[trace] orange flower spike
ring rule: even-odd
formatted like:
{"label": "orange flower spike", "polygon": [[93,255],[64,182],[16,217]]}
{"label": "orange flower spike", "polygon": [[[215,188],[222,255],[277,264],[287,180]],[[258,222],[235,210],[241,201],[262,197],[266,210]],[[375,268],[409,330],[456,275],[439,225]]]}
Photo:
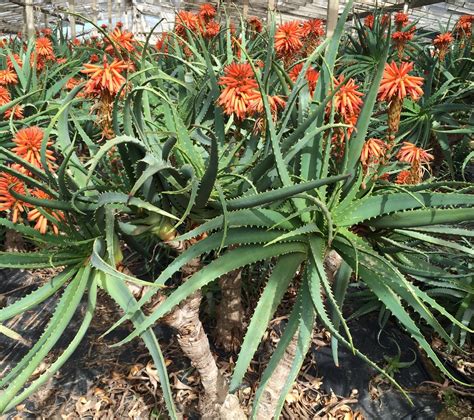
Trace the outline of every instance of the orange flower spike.
{"label": "orange flower spike", "polygon": [[[319,73],[315,68],[310,67],[307,71],[305,76],[309,86],[310,95],[312,96],[316,87],[317,82],[319,77]],[[299,63],[293,67],[288,74],[290,78],[295,83],[303,67],[303,63]]]}
{"label": "orange flower spike", "polygon": [[[263,115],[265,111],[264,109],[264,105],[262,97],[259,91],[254,91],[250,96],[248,109],[250,114],[259,115]],[[273,117],[275,118],[277,113],[279,109],[283,109],[286,105],[286,102],[281,97],[277,95],[273,96],[271,95],[267,95],[269,106]]]}
{"label": "orange flower spike", "polygon": [[455,29],[457,32],[461,37],[470,38],[472,33],[472,24],[474,21],[474,15],[462,15],[458,20],[456,24]]}
{"label": "orange flower spike", "polygon": [[263,25],[261,21],[258,17],[253,16],[249,18],[248,18],[247,22],[250,27],[256,32],[258,33],[262,32],[263,28]]}
{"label": "orange flower spike", "polygon": [[434,159],[434,156],[423,149],[418,147],[413,144],[409,142],[404,142],[403,145],[397,155],[398,161],[403,162],[409,163],[412,165],[417,165],[424,164],[428,163]]}
{"label": "orange flower spike", "polygon": [[374,21],[374,15],[372,14],[370,14],[366,16],[364,20],[364,26],[365,26],[370,29],[373,29]]}
{"label": "orange flower spike", "polygon": [[[0,174],[0,212],[11,210],[12,223],[17,223],[20,213],[25,212],[25,208],[29,205],[14,197],[11,193],[12,190],[21,195],[26,195],[24,183],[15,176],[8,173],[4,172]],[[21,171],[18,165],[12,165],[12,168]]]}
{"label": "orange flower spike", "polygon": [[[27,217],[28,221],[36,221],[34,228],[42,234],[46,234],[48,227],[48,222],[50,223],[53,230],[54,234],[59,234],[59,230],[56,224],[52,222],[41,212],[37,208],[33,208],[35,209],[29,211]],[[32,190],[32,195],[37,198],[45,200],[50,200],[51,198],[48,194],[38,189]],[[52,209],[43,210],[51,215],[55,219],[59,221],[65,218],[62,212],[52,210]]]}
{"label": "orange flower spike", "polygon": [[215,21],[211,21],[205,25],[204,37],[208,38],[208,39],[216,37],[219,34],[220,30],[220,24]]}
{"label": "orange flower spike", "polygon": [[413,184],[412,175],[410,171],[408,170],[404,170],[400,172],[399,172],[396,178],[395,183],[400,185]]}
{"label": "orange flower spike", "polygon": [[109,64],[105,55],[104,56],[102,65],[91,64],[89,63],[84,64],[84,68],[81,72],[89,75],[89,80],[86,86],[85,92],[88,94],[99,94],[105,90],[113,95],[117,94],[121,87],[126,81],[125,77],[121,75],[122,71],[127,69],[128,65],[123,61],[115,59]]}
{"label": "orange flower spike", "polygon": [[43,57],[48,58],[54,57],[53,46],[53,45],[50,39],[45,37],[40,37],[42,38],[37,38],[35,48],[38,55]]}
{"label": "orange flower spike", "polygon": [[302,40],[303,36],[303,31],[300,22],[296,21],[290,21],[279,26],[275,34],[275,43],[274,43],[276,52],[280,56],[288,57],[297,52],[302,48],[303,44]]}
{"label": "orange flower spike", "polygon": [[403,99],[409,95],[413,100],[417,100],[423,93],[422,87],[424,79],[422,77],[412,76],[408,74],[413,68],[413,63],[403,62],[399,67],[395,61],[386,65],[383,75],[379,90],[380,99],[383,100],[389,101],[396,97]]}
{"label": "orange flower spike", "polygon": [[6,61],[7,65],[7,68],[10,70],[14,70],[14,64],[13,62],[14,60],[18,66],[19,67],[21,68],[23,66],[23,62],[18,54],[12,54],[13,58],[13,61],[12,60],[10,56],[8,56]]}
{"label": "orange flower spike", "polygon": [[11,102],[11,96],[9,90],[2,86],[0,86],[0,106],[4,105],[10,102]]}
{"label": "orange flower spike", "polygon": [[342,84],[343,84],[339,91],[335,94],[334,99],[334,108],[341,116],[345,117],[351,115],[358,114],[360,110],[360,106],[364,103],[361,98],[364,94],[358,91],[358,85],[356,85],[354,80],[350,79],[344,83],[344,76],[340,75],[338,79],[335,79],[335,88]]}
{"label": "orange flower spike", "polygon": [[433,44],[435,47],[438,53],[440,61],[444,61],[445,56],[448,51],[449,47],[454,40],[454,38],[450,32],[445,33],[437,35],[433,42]]}
{"label": "orange flower spike", "polygon": [[[17,145],[12,150],[17,155],[36,167],[41,168],[41,147],[44,135],[44,133],[42,129],[36,126],[24,128],[18,131],[12,141]],[[46,149],[46,158],[49,163],[53,163],[56,159],[53,154],[53,151]],[[50,140],[46,143],[47,147],[53,144]]]}
{"label": "orange flower spike", "polygon": [[14,106],[6,111],[4,115],[6,119],[9,119],[10,118],[12,113],[13,113],[13,118],[17,120],[23,119],[24,115],[23,114],[23,108],[22,106],[17,104],[17,105]]}
{"label": "orange flower spike", "polygon": [[454,40],[453,35],[449,32],[441,34],[440,34],[436,36],[433,42],[434,46],[439,49],[444,46],[449,46]]}
{"label": "orange flower spike", "polygon": [[377,165],[382,157],[383,158],[385,154],[387,148],[387,144],[383,141],[379,139],[373,138],[369,138],[364,144],[361,154],[361,162],[363,166],[367,166],[372,163]]}
{"label": "orange flower spike", "polygon": [[216,10],[212,4],[206,3],[200,6],[199,12],[199,16],[205,20],[207,22],[212,19],[216,16]]}
{"label": "orange flower spike", "polygon": [[225,86],[218,99],[218,104],[223,107],[226,114],[230,115],[234,112],[238,119],[242,119],[246,116],[247,108],[249,104],[249,98],[253,91],[257,89],[258,85],[251,67],[248,63],[233,63],[224,68],[224,75],[219,80],[218,85]]}
{"label": "orange flower spike", "polygon": [[[135,50],[135,42],[133,33],[126,31],[122,31],[120,26],[117,25],[113,32],[109,34],[110,39],[115,43],[117,48],[126,50],[127,52],[131,52]],[[105,42],[110,42],[105,49],[105,51],[110,53],[114,52],[114,47],[107,38]]]}
{"label": "orange flower spike", "polygon": [[303,36],[306,37],[311,37],[309,36],[317,37],[321,37],[325,35],[324,24],[323,20],[315,18],[316,19],[311,19],[306,21],[302,24],[301,31]]}
{"label": "orange flower spike", "polygon": [[6,86],[7,85],[14,85],[18,83],[18,78],[16,73],[14,70],[6,69],[4,70],[0,70],[0,85]]}
{"label": "orange flower spike", "polygon": [[186,29],[192,32],[196,32],[200,26],[199,22],[198,15],[194,14],[194,13],[182,10],[178,12],[175,21],[175,31],[179,36],[184,37],[186,36]]}
{"label": "orange flower spike", "polygon": [[401,28],[402,28],[408,24],[408,19],[409,21],[408,15],[402,12],[399,12],[395,15],[394,19],[395,25],[398,31],[399,30],[400,32]]}

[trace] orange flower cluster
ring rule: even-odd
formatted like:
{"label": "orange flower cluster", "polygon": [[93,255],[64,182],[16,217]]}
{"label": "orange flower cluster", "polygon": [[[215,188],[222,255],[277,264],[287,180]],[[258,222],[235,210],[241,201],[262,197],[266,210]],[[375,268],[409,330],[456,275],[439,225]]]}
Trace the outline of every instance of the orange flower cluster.
{"label": "orange flower cluster", "polygon": [[[261,133],[265,131],[265,121],[266,121],[264,117],[265,113],[263,100],[262,96],[259,91],[254,90],[249,97],[248,114],[256,117],[256,120],[254,128],[254,132],[261,132]],[[267,95],[267,98],[270,109],[272,119],[275,123],[278,114],[278,110],[284,109],[286,103],[280,96],[274,95]]]}
{"label": "orange flower cluster", "polygon": [[401,31],[403,27],[407,26],[409,21],[409,19],[408,15],[402,12],[397,12],[394,18],[395,26],[397,30],[397,31]]}
{"label": "orange flower cluster", "polygon": [[364,20],[364,26],[372,30],[374,25],[375,18],[373,14],[370,14],[366,16]]}
{"label": "orange flower cluster", "polygon": [[[43,191],[35,188],[29,191],[26,186],[24,181],[19,178],[21,174],[32,178],[32,174],[21,165],[17,164],[13,164],[9,166],[10,170],[0,173],[0,212],[9,212],[12,222],[17,223],[22,215],[26,215],[26,221],[35,222],[34,228],[44,234],[46,233],[50,223],[52,231],[57,235],[59,232],[56,222],[61,221],[64,217],[61,212],[50,209],[40,209],[29,203],[22,200],[18,195],[25,196],[31,196],[37,198],[47,200],[51,198]],[[42,129],[36,126],[32,126],[19,130],[13,139],[15,146],[12,151],[30,164],[40,169],[42,168],[41,159],[41,149],[44,133]],[[48,140],[46,144],[46,159],[49,167],[53,170],[55,163],[55,158],[51,149],[52,142]]]}
{"label": "orange flower cluster", "polygon": [[136,48],[135,46],[136,42],[133,33],[122,29],[122,23],[118,22],[115,28],[112,32],[108,34],[110,41],[108,38],[104,38],[104,42],[106,43],[105,51],[111,54],[115,53],[115,48],[128,54],[133,52]]}
{"label": "orange flower cluster", "polygon": [[257,82],[250,64],[246,63],[232,63],[224,69],[224,76],[220,77],[218,84],[224,87],[218,99],[218,104],[224,108],[224,112],[228,115],[235,114],[237,118],[241,120],[245,118],[250,102],[251,95],[254,93],[258,86]]}
{"label": "orange flower cluster", "polygon": [[389,102],[388,116],[389,138],[390,147],[393,146],[394,136],[398,131],[403,101],[407,96],[411,96],[412,100],[417,100],[423,93],[422,86],[424,81],[422,77],[413,76],[408,73],[413,69],[413,63],[401,63],[399,67],[396,62],[392,62],[386,65],[379,89],[379,99],[383,101]]}
{"label": "orange flower cluster", "polygon": [[121,94],[125,94],[123,87],[126,83],[126,79],[123,74],[126,71],[130,70],[130,64],[124,61],[114,58],[111,64],[104,53],[102,64],[96,64],[88,63],[84,64],[84,68],[81,72],[89,77],[85,87],[84,94],[97,100],[91,110],[92,113],[96,113],[97,117],[96,123],[102,128],[102,132],[103,138],[111,139],[114,135],[112,125],[112,118],[113,104],[116,96],[122,88]]}
{"label": "orange flower cluster", "polygon": [[317,46],[321,42],[321,38],[324,34],[324,30],[323,21],[319,19],[312,19],[304,22],[296,21],[290,21],[280,25],[277,29],[274,39],[274,46],[278,56],[283,59],[287,66],[301,58],[306,57],[313,52]]}
{"label": "orange flower cluster", "polygon": [[159,52],[168,53],[168,47],[167,43],[170,37],[170,34],[167,32],[163,32],[155,44],[156,48]]}
{"label": "orange flower cluster", "polygon": [[388,146],[383,140],[375,138],[370,138],[365,142],[361,152],[361,157],[360,159],[365,173],[367,173],[370,167],[376,166],[384,160],[385,156]]}
{"label": "orange flower cluster", "polygon": [[8,69],[0,70],[0,85],[2,86],[15,85],[18,83],[18,78],[15,70],[7,68]]}
{"label": "orange flower cluster", "polygon": [[39,71],[43,70],[48,63],[48,62],[55,61],[56,58],[54,53],[53,46],[51,39],[47,36],[43,36],[36,39],[35,50],[35,54],[32,54],[30,58],[30,63],[33,67],[36,62],[36,69]]}
{"label": "orange flower cluster", "polygon": [[344,120],[350,119],[351,116],[360,114],[360,107],[363,102],[361,98],[364,94],[358,90],[358,85],[356,85],[354,79],[349,79],[344,84],[344,76],[340,75],[338,79],[334,79],[334,87],[336,88],[342,85],[338,92],[334,95],[333,104],[335,110]]}
{"label": "orange flower cluster", "polygon": [[[37,208],[34,208],[28,212],[27,220],[31,222],[36,222],[34,228],[42,234],[46,234],[48,229],[48,222],[50,222],[54,234],[58,235],[59,231],[58,226],[53,221],[49,220],[47,216],[43,213],[46,213],[53,219],[60,222],[64,219],[64,215],[62,212],[51,209],[41,211]],[[31,193],[35,198],[46,200],[50,200],[51,198],[48,194],[43,191],[38,189],[34,189]]]}
{"label": "orange flower cluster", "polygon": [[254,31],[254,32],[259,33],[263,31],[263,25],[261,21],[258,17],[253,16],[247,19],[247,21],[248,26]]}
{"label": "orange flower cluster", "polygon": [[[26,195],[26,190],[23,182],[13,175],[3,171],[0,175],[0,212],[10,211],[11,215],[11,219],[13,223],[17,223],[20,214],[24,212],[28,205],[24,203],[13,195],[12,191],[21,195]],[[21,172],[21,167],[18,165],[12,165],[11,168]]]}
{"label": "orange flower cluster", "polygon": [[[335,112],[335,122],[350,125],[345,132],[342,128],[335,129],[332,139],[333,147],[333,152],[336,157],[342,157],[344,153],[346,137],[349,139],[353,132],[358,119],[363,101],[362,100],[363,93],[358,90],[358,86],[353,79],[345,80],[343,75],[340,75],[338,79],[334,78],[334,87],[337,88],[341,86],[334,96],[332,105]],[[331,104],[328,104],[327,111],[328,115],[331,111]]]}
{"label": "orange flower cluster", "polygon": [[[44,135],[43,130],[37,126],[33,126],[19,130],[14,137],[13,140],[16,146],[11,150],[16,154],[34,166],[42,169],[41,158],[41,147]],[[47,148],[45,153],[49,168],[51,168],[56,160],[51,150]],[[53,142],[49,141],[45,144],[48,147],[52,146]]]}
{"label": "orange flower cluster", "polygon": [[91,96],[103,96],[104,94],[108,94],[114,96],[118,93],[120,89],[126,82],[126,78],[121,74],[128,69],[129,65],[123,61],[115,59],[109,65],[106,54],[104,55],[102,64],[96,64],[88,63],[84,64],[84,69],[80,72],[89,76],[89,80],[86,85],[85,92]]}
{"label": "orange flower cluster", "polygon": [[450,32],[449,32],[437,35],[433,41],[433,45],[434,45],[438,54],[440,61],[443,62],[451,44],[454,40],[454,38]]}
{"label": "orange flower cluster", "polygon": [[[6,58],[6,69],[0,69],[0,106],[5,105],[12,101],[11,93],[9,89],[14,86],[18,83],[18,78],[13,61],[21,68],[24,64],[18,54],[13,54],[12,56],[8,55]],[[13,115],[14,119],[23,119],[23,108],[18,104],[4,112],[4,119],[9,119]]]}
{"label": "orange flower cluster", "polygon": [[[263,132],[265,123],[264,115],[265,113],[263,99],[258,89],[258,85],[251,66],[247,63],[233,63],[224,68],[224,74],[219,80],[218,84],[224,87],[218,99],[218,104],[224,108],[224,112],[228,115],[234,114],[238,120],[242,120],[250,115],[256,117],[255,132]],[[284,108],[286,104],[284,100],[278,96],[267,95],[267,99],[274,122],[277,117],[278,110]]]}
{"label": "orange flower cluster", "polygon": [[474,21],[474,15],[462,15],[458,20],[455,27],[455,30],[458,36],[464,39],[470,40],[469,39],[471,38],[472,34],[472,24]]}
{"label": "orange flower cluster", "polygon": [[390,64],[386,64],[379,90],[379,96],[381,100],[390,101],[397,97],[401,100],[410,95],[413,100],[417,100],[423,93],[422,87],[424,78],[410,75],[409,72],[413,70],[414,64],[412,63],[401,63],[399,67],[396,62],[392,61]]}
{"label": "orange flower cluster", "polygon": [[[13,70],[15,69],[14,62],[16,63],[19,68],[22,68],[23,64],[23,62],[19,55],[15,53],[16,54],[12,54],[12,57],[8,56],[6,61],[7,67],[8,69]],[[13,61],[12,59],[13,56]]]}
{"label": "orange flower cluster", "polygon": [[[313,96],[319,76],[319,72],[314,68],[310,67],[306,72],[305,77],[308,83],[309,91],[311,96]],[[288,74],[290,78],[295,83],[303,67],[303,63],[299,63],[292,67],[292,68]]]}
{"label": "orange flower cluster", "polygon": [[399,59],[402,60],[403,58],[405,47],[407,43],[413,39],[416,28],[413,26],[407,31],[397,31],[392,34],[392,40],[397,50]]}
{"label": "orange flower cluster", "polygon": [[200,6],[199,12],[195,14],[191,12],[182,10],[177,13],[174,31],[179,36],[185,39],[187,38],[187,29],[191,32],[197,32],[201,34],[206,38],[210,39],[216,37],[221,30],[219,22],[214,20],[217,14],[215,7],[212,4],[206,3]]}
{"label": "orange flower cluster", "polygon": [[423,173],[426,169],[429,170],[429,164],[434,158],[434,156],[424,149],[420,148],[409,142],[404,142],[397,155],[398,161],[405,163],[409,163],[411,167],[410,170],[402,171],[397,175],[396,183],[401,184],[417,184],[421,182],[423,178]]}

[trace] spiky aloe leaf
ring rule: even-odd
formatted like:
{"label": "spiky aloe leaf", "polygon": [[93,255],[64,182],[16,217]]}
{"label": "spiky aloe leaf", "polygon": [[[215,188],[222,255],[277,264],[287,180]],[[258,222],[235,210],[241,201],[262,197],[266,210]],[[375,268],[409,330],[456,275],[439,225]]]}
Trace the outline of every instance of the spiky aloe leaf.
{"label": "spiky aloe leaf", "polygon": [[130,341],[151,326],[166,313],[190,295],[216,279],[229,272],[257,262],[278,256],[290,253],[304,253],[306,249],[305,245],[298,243],[285,243],[264,247],[251,245],[243,246],[227,252],[196,273],[183,284],[176,289],[163,303],[159,305],[155,311],[128,336],[114,346],[120,345]]}
{"label": "spiky aloe leaf", "polygon": [[96,305],[97,291],[97,283],[94,277],[88,284],[88,290],[89,290],[86,310],[80,326],[74,337],[63,352],[46,370],[25,389],[18,395],[9,402],[4,411],[8,411],[16,406],[38,390],[38,388],[49,380],[64,364],[73,354],[81,342],[87,331],[94,315]]}
{"label": "spiky aloe leaf", "polygon": [[0,387],[5,387],[0,397],[0,412],[4,412],[16,394],[20,391],[31,375],[39,365],[59,339],[67,327],[79,304],[89,280],[90,274],[90,267],[83,267],[78,272],[74,279],[65,290],[43,334],[35,344],[17,365],[8,372],[0,381]]}
{"label": "spiky aloe leaf", "polygon": [[252,359],[274,313],[294,276],[297,269],[304,258],[304,254],[288,254],[279,258],[265,287],[259,299],[242,344],[230,384],[230,393],[238,388],[249,366]]}
{"label": "spiky aloe leaf", "polygon": [[406,228],[419,227],[439,224],[465,222],[465,221],[474,220],[474,212],[472,208],[440,209],[430,209],[410,211],[383,216],[370,221],[366,223],[370,226],[380,229]]}
{"label": "spiky aloe leaf", "polygon": [[34,307],[48,298],[58,291],[67,281],[73,277],[78,270],[79,266],[69,267],[65,269],[59,274],[37,289],[29,294],[19,299],[12,304],[0,309],[0,323],[28,310]]}
{"label": "spiky aloe leaf", "polygon": [[[321,278],[325,273],[322,263],[311,259],[305,272],[305,284],[309,291],[317,314],[323,324],[339,342],[348,348],[352,347],[348,341],[341,335],[332,322],[326,311],[321,294],[322,289]],[[357,349],[357,348],[353,348],[354,353],[379,372],[384,375],[389,382],[391,382],[411,403],[411,401],[404,389],[393,379],[393,377]]]}
{"label": "spiky aloe leaf", "polygon": [[[191,260],[218,249],[222,246],[236,245],[263,244],[273,239],[280,234],[277,232],[269,232],[253,228],[233,228],[226,236],[223,243],[224,234],[222,231],[216,232],[197,242],[176,258],[165,268],[155,282],[159,284],[163,284],[182,268],[186,264]],[[152,297],[155,292],[154,290],[148,290],[142,297],[136,305],[129,307],[127,313],[112,326],[104,335],[106,335],[130,317],[134,312],[138,310]],[[296,242],[299,238],[292,238]]]}
{"label": "spiky aloe leaf", "polygon": [[[372,195],[358,200],[354,200],[350,205],[346,203],[342,206],[335,209],[334,214],[334,221],[339,226],[349,226],[355,224],[388,214],[413,209],[426,208],[431,209],[437,207],[456,206],[470,206],[474,205],[474,196],[454,193],[449,194],[441,193],[386,193],[382,194]],[[371,221],[370,224],[377,223],[377,221]],[[403,213],[400,216],[406,215],[410,213]],[[394,218],[399,216],[397,213]]]}
{"label": "spiky aloe leaf", "polygon": [[[387,260],[380,256],[376,256],[359,247],[359,265],[358,270],[363,280],[401,324],[426,353],[435,364],[443,373],[454,381],[462,383],[449,372],[440,360],[427,341],[414,321],[401,303],[400,296],[410,304],[420,315],[426,319],[430,326],[440,333],[445,339],[447,334],[434,317],[426,308],[422,300],[427,301],[426,296],[422,296],[421,291],[412,285],[408,285],[406,280],[399,274],[397,270],[393,270]],[[344,242],[338,241],[337,247],[338,251],[343,257],[353,268],[355,267],[354,252],[353,247]],[[398,281],[403,281],[399,285]],[[448,336],[447,340],[451,341]]]}
{"label": "spiky aloe leaf", "polygon": [[[178,418],[174,404],[165,362],[160,347],[153,330],[150,328],[143,331],[141,336],[151,355],[158,373],[163,394],[168,413],[172,420],[177,420]],[[98,284],[103,289],[116,301],[123,311],[127,311],[128,307],[136,302],[131,292],[123,282],[117,282],[114,278],[110,277],[103,273],[99,273],[98,278]],[[144,321],[145,317],[142,312],[138,312],[133,316],[132,321],[135,326]]]}

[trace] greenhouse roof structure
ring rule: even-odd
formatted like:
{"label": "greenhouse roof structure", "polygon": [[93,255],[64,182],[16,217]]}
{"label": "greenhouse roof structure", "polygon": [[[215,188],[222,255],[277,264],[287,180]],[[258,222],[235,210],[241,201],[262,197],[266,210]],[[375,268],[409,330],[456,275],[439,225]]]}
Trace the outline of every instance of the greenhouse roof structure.
{"label": "greenhouse roof structure", "polygon": [[[78,16],[75,18],[67,12],[73,12],[95,22],[112,23],[120,20],[128,22],[129,27],[136,32],[145,32],[163,17],[171,25],[176,10],[183,9],[195,10],[206,1],[203,0],[188,1],[174,0],[10,0],[0,0],[0,32],[5,33],[15,33],[24,29],[29,8],[36,28],[61,23],[65,25],[72,23],[77,25],[72,33],[80,32],[87,22]],[[379,7],[389,11],[406,10],[413,19],[418,20],[418,27],[438,32],[464,14],[474,14],[474,2],[470,0],[449,0],[441,2],[437,0],[389,0],[385,1],[371,0],[355,0],[353,6],[353,15],[364,16]],[[275,10],[281,20],[317,18],[326,19],[330,10],[341,12],[347,0],[240,0],[235,2],[220,1],[221,4],[225,4],[236,12],[245,15],[263,17],[267,16],[269,10]]]}

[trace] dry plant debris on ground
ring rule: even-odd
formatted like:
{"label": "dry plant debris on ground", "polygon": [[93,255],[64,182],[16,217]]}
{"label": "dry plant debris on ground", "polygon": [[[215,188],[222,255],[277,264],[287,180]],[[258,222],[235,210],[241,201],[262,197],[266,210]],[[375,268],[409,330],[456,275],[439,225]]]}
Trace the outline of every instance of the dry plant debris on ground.
{"label": "dry plant debris on ground", "polygon": [[[25,403],[18,406],[16,413],[9,417],[13,419],[39,418],[84,419],[123,419],[167,418],[157,373],[142,343],[137,341],[123,347],[113,348],[109,347],[118,337],[99,337],[120,316],[105,294],[100,294],[98,315],[94,320],[89,334],[77,351],[77,356],[72,358],[50,382]],[[284,419],[364,419],[363,415],[354,407],[358,400],[358,391],[354,390],[348,398],[326,393],[321,387],[325,379],[314,375],[316,363],[314,350],[329,345],[331,337],[327,330],[314,330],[312,348],[308,353],[299,376],[286,400],[282,415]],[[199,378],[184,356],[179,357],[181,351],[171,331],[159,328],[158,334],[167,365],[177,406],[185,419],[199,419],[197,406],[200,387]],[[249,414],[254,393],[267,361],[278,342],[287,319],[285,315],[295,295],[290,288],[268,330],[244,381],[245,385],[238,391],[238,397]],[[448,382],[433,382],[423,384],[410,392],[433,392],[446,402],[446,409],[440,414],[450,416],[468,412],[464,409],[470,406],[469,399],[474,397],[472,391],[457,387]],[[474,352],[464,354],[448,353],[439,340],[433,339],[433,348],[462,373],[473,378]],[[32,312],[25,317],[12,319],[8,326],[41,330],[47,320],[45,314]],[[230,377],[235,365],[236,355],[219,353],[218,365],[225,376]],[[26,277],[25,288],[31,287],[33,281],[46,281],[52,273],[42,270]],[[18,343],[3,351],[2,363],[12,352],[25,350],[25,343]],[[213,332],[214,321],[205,309],[202,314],[207,330]],[[246,320],[251,317],[253,296],[246,296]],[[49,359],[37,369],[36,376],[45,370],[57,354],[53,353]],[[85,387],[75,387],[75,381],[88,374]],[[124,329],[116,334],[127,334]]]}

